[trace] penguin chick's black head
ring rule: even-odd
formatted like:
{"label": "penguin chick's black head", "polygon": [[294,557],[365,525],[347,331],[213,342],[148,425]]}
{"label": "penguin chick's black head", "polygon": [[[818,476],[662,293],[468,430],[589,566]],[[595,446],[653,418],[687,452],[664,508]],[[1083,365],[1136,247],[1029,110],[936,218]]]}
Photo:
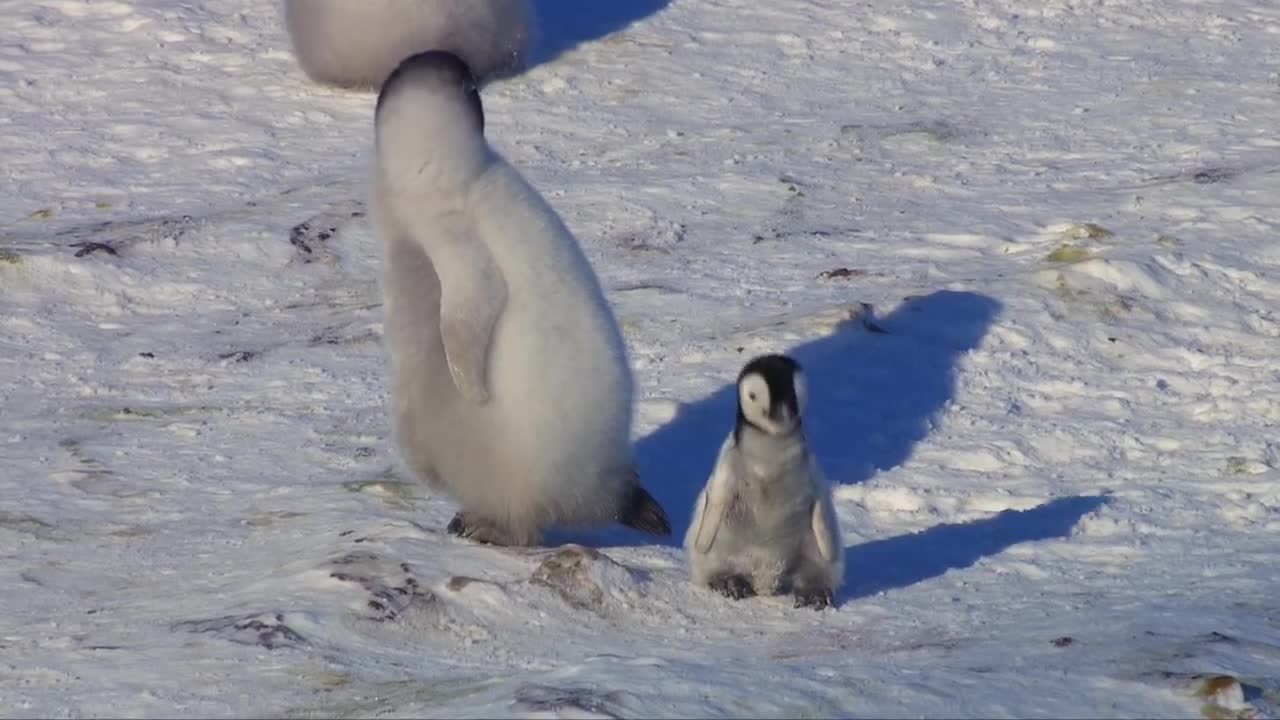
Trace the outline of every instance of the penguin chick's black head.
{"label": "penguin chick's black head", "polygon": [[748,425],[768,434],[777,435],[788,433],[798,427],[806,398],[806,386],[803,371],[798,362],[788,356],[774,354],[754,358],[744,366],[738,377],[738,411],[735,435],[739,435],[744,425]]}
{"label": "penguin chick's black head", "polygon": [[412,55],[401,62],[383,83],[376,102],[375,117],[382,109],[386,100],[412,85],[440,94],[455,93],[472,107],[479,130],[483,135],[484,125],[484,113],[477,83],[469,67],[460,57],[447,51],[433,50]]}

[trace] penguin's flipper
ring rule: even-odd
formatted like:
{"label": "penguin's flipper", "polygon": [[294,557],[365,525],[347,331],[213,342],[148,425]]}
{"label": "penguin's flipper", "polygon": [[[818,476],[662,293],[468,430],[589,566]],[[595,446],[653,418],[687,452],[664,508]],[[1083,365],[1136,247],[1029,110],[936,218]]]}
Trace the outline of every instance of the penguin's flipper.
{"label": "penguin's flipper", "polygon": [[[707,502],[705,489],[699,492],[696,500],[690,527],[690,534],[686,540],[686,547],[691,547],[704,555],[709,550],[714,537],[715,531],[710,529],[704,530],[706,523],[705,515]],[[710,540],[704,540],[703,536],[704,531],[708,533]]]}
{"label": "penguin's flipper", "polygon": [[430,255],[441,284],[440,332],[450,373],[459,392],[467,399],[477,404],[485,404],[489,398],[487,370],[489,353],[494,327],[507,302],[507,288],[504,277],[487,248],[474,237],[464,236],[455,238],[434,248]]}
{"label": "penguin's flipper", "polygon": [[844,550],[837,517],[834,510],[830,486],[815,457],[810,453],[808,458],[809,472],[815,499],[811,514],[811,526],[820,555],[829,563],[842,563]]}
{"label": "penguin's flipper", "polygon": [[693,546],[697,551],[705,554],[711,550],[721,524],[733,500],[734,486],[732,471],[726,456],[729,446],[726,442],[706,486],[700,495],[692,522],[695,529]]}
{"label": "penguin's flipper", "polygon": [[670,535],[671,528],[665,512],[659,503],[637,482],[632,487],[618,514],[618,523],[652,534],[662,536]]}
{"label": "penguin's flipper", "polygon": [[843,548],[837,520],[829,493],[823,493],[814,502],[811,514],[811,523],[818,550],[824,560],[829,563],[833,563],[840,559]]}

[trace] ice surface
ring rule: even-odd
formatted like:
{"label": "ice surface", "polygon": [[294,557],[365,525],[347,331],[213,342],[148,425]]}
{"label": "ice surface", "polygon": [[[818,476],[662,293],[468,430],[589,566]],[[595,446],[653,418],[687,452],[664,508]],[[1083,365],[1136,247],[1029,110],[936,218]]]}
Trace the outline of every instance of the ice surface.
{"label": "ice surface", "polygon": [[[489,137],[553,202],[580,238],[624,324],[640,389],[635,444],[646,484],[666,506],[677,534],[666,544],[619,529],[561,537],[587,547],[516,551],[473,546],[442,533],[455,507],[409,481],[390,446],[376,248],[363,201],[373,96],[322,89],[301,76],[274,3],[14,0],[5,4],[0,64],[0,581],[0,714],[12,717],[327,716],[1244,717],[1280,714],[1280,364],[1280,72],[1280,8],[1262,0],[993,1],[697,0],[618,2],[580,22],[548,0],[549,44],[530,71],[486,89]],[[834,612],[795,611],[785,598],[734,602],[690,585],[677,540],[733,415],[729,384],[750,355],[791,351],[810,369],[810,436],[836,489],[849,569]]]}

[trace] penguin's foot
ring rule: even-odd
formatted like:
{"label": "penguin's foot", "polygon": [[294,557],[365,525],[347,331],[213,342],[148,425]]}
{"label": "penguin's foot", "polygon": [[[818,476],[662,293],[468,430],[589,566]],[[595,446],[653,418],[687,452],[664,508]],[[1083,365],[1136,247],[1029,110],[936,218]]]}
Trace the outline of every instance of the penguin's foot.
{"label": "penguin's foot", "polygon": [[513,536],[493,520],[468,511],[460,511],[455,515],[446,528],[448,532],[454,535],[480,543],[504,546],[527,544],[518,542]]}
{"label": "penguin's foot", "polygon": [[709,583],[711,589],[732,599],[739,600],[757,595],[750,581],[744,576],[735,574],[719,577]]}
{"label": "penguin's foot", "polygon": [[833,593],[830,589],[824,588],[806,588],[795,590],[794,595],[796,608],[808,607],[818,611],[834,605]]}

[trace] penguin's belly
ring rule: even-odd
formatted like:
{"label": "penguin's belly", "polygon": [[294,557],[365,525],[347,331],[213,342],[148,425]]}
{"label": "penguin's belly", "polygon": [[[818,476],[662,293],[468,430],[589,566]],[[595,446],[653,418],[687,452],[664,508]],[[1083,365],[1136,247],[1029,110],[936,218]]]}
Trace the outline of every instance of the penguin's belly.
{"label": "penguin's belly", "polygon": [[584,303],[540,304],[537,294],[529,294],[532,299],[508,310],[497,326],[488,364],[495,402],[500,411],[493,421],[502,423],[506,437],[523,446],[523,451],[540,461],[584,462],[606,458],[617,450],[620,439],[629,444],[632,384],[625,354],[610,318],[602,316]]}
{"label": "penguin's belly", "polygon": [[528,516],[535,525],[560,520],[596,520],[608,517],[630,467],[630,375],[606,333],[583,331],[594,318],[571,314],[559,316],[560,332],[548,332],[549,309],[531,304],[507,308],[494,333],[488,361],[489,402],[479,406],[462,397],[454,386],[442,346],[437,341],[424,344],[417,359],[396,369],[396,405],[402,454],[423,480],[448,490],[464,507],[506,518]]}
{"label": "penguin's belly", "polygon": [[779,495],[781,488],[755,487],[736,500],[727,519],[732,528],[726,550],[729,555],[737,557],[738,566],[768,586],[787,571],[801,551],[805,542],[808,525],[808,502],[802,493],[791,492]]}

